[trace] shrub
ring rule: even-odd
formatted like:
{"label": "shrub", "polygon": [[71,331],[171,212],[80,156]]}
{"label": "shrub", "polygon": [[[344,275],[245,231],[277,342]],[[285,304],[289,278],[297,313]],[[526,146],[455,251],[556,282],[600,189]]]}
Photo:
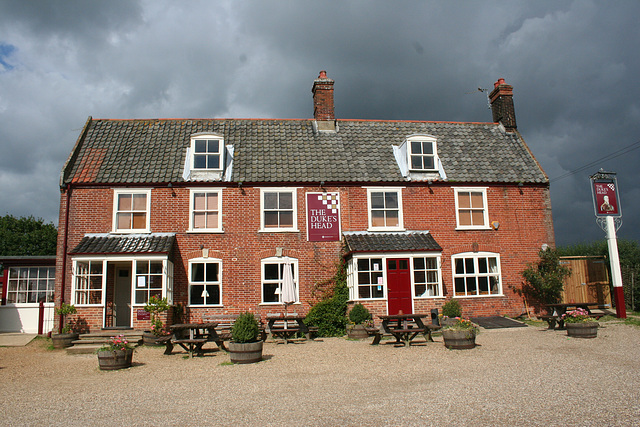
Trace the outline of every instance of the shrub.
{"label": "shrub", "polygon": [[521,273],[525,281],[522,287],[522,292],[528,299],[541,304],[554,304],[560,301],[564,285],[564,279],[571,274],[570,269],[560,264],[558,251],[550,249],[539,251],[540,261],[534,265],[530,265]]}
{"label": "shrub", "polygon": [[346,314],[348,297],[348,288],[346,282],[346,276],[344,264],[339,265],[336,273],[331,280],[333,283],[333,292],[328,294],[325,298],[313,306],[306,317],[305,322],[308,326],[314,326],[318,328],[318,335],[323,337],[338,336],[345,335],[347,320]]}
{"label": "shrub", "polygon": [[353,323],[357,324],[361,324],[370,319],[371,319],[371,315],[369,311],[366,307],[361,304],[355,304],[349,313],[349,318]]}
{"label": "shrub", "polygon": [[240,314],[234,323],[232,329],[232,341],[239,343],[245,343],[256,342],[259,334],[259,327],[258,322],[253,313],[247,312]]}
{"label": "shrub", "polygon": [[462,313],[462,308],[460,304],[457,300],[451,299],[442,306],[442,315],[451,318],[460,317]]}
{"label": "shrub", "polygon": [[149,299],[144,308],[144,310],[150,313],[152,333],[156,336],[160,336],[165,335],[164,326],[160,318],[159,314],[166,311],[170,308],[166,297],[164,298],[159,298],[153,294]]}
{"label": "shrub", "polygon": [[75,330],[74,325],[75,323],[72,321],[67,321],[67,315],[72,314],[76,314],[77,312],[75,306],[62,302],[60,307],[55,309],[55,314],[62,316],[63,320],[64,326],[61,331],[62,334],[66,334],[70,333]]}

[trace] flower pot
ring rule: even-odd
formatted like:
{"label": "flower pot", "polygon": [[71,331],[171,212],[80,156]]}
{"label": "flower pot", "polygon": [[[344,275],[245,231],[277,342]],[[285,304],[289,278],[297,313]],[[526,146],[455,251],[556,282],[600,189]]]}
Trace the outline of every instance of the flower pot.
{"label": "flower pot", "polygon": [[248,343],[238,343],[231,341],[229,344],[229,350],[230,358],[232,363],[243,364],[258,362],[262,360],[263,341],[260,341]]}
{"label": "flower pot", "polygon": [[475,347],[476,331],[472,329],[466,330],[456,330],[446,329],[442,331],[442,335],[444,340],[444,345],[449,349],[471,349]]}
{"label": "flower pot", "polygon": [[76,333],[65,333],[61,334],[53,334],[51,335],[53,346],[54,348],[59,349],[70,347],[73,345],[73,341],[78,340],[80,334]]}
{"label": "flower pot", "polygon": [[114,370],[126,368],[131,367],[132,363],[133,349],[127,350],[97,351],[99,366],[101,370]]}
{"label": "flower pot", "polygon": [[567,335],[571,337],[580,338],[593,338],[597,337],[597,332],[599,325],[597,322],[583,322],[579,323],[565,323],[565,327],[567,331]]}
{"label": "flower pot", "polygon": [[366,328],[364,324],[356,324],[358,325],[354,325],[349,329],[348,334],[348,338],[353,339],[363,339],[368,338],[368,334],[366,330]]}

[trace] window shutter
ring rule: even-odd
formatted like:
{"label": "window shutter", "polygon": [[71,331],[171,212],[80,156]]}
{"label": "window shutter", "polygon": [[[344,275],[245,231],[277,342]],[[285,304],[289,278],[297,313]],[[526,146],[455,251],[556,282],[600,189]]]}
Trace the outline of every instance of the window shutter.
{"label": "window shutter", "polygon": [[184,181],[189,181],[190,179],[190,170],[191,158],[190,147],[187,147],[185,160],[183,174],[182,176]]}

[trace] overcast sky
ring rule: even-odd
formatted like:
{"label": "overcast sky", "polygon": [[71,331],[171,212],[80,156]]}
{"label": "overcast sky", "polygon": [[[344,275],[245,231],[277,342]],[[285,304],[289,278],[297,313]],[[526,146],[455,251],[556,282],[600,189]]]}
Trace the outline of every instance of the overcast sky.
{"label": "overcast sky", "polygon": [[588,176],[602,168],[618,173],[623,220],[618,237],[640,240],[640,184],[637,171],[640,165],[640,3],[636,1],[378,1],[120,1],[0,1],[0,215],[32,215],[57,224],[59,197],[59,174],[88,116],[99,118],[309,118],[313,115],[311,85],[321,69],[335,80],[336,116],[343,119],[397,119],[439,121],[492,121],[485,94],[477,88],[491,88],[499,77],[513,86],[518,129],[550,178],[556,241],[558,246],[604,239],[604,232],[595,224]]}

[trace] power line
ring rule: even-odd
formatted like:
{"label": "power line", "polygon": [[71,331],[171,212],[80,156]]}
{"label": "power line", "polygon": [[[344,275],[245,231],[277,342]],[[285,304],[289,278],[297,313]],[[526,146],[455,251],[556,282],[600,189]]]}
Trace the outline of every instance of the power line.
{"label": "power line", "polygon": [[591,162],[578,168],[563,174],[550,180],[552,182],[560,180],[590,168],[596,165],[601,162],[609,160],[621,156],[639,148],[640,148],[640,140],[634,143],[608,155]]}

